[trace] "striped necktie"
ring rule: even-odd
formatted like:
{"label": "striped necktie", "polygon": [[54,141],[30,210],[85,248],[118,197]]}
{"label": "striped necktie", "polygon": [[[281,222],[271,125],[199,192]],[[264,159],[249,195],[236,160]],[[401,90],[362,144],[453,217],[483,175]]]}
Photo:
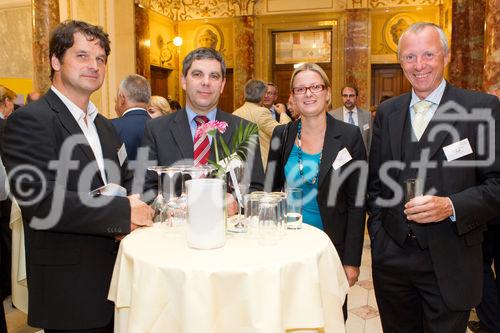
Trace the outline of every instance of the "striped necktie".
{"label": "striped necktie", "polygon": [[[196,137],[195,135],[194,142],[194,153],[193,157],[195,166],[201,166],[207,164],[209,156],[210,150],[210,144],[208,136],[202,136]],[[198,127],[208,122],[208,118],[205,116],[196,116],[194,119]]]}

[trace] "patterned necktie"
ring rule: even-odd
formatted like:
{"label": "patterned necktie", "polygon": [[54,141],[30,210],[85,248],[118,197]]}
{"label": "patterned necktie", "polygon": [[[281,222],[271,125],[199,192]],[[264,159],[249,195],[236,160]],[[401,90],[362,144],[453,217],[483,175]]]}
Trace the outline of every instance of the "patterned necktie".
{"label": "patterned necktie", "polygon": [[[207,164],[209,156],[210,150],[210,144],[208,136],[198,136],[200,137],[195,136],[194,141],[194,155],[193,157],[195,166],[201,166]],[[196,116],[194,119],[198,127],[208,122],[208,118],[205,116]]]}
{"label": "patterned necktie", "polygon": [[426,114],[429,110],[433,103],[428,101],[423,100],[416,103],[413,107],[415,113],[412,125],[417,140],[419,140],[424,132],[429,122],[426,116]]}
{"label": "patterned necktie", "polygon": [[355,125],[355,123],[353,117],[353,111],[349,111],[348,113],[349,115],[348,122],[353,125]]}

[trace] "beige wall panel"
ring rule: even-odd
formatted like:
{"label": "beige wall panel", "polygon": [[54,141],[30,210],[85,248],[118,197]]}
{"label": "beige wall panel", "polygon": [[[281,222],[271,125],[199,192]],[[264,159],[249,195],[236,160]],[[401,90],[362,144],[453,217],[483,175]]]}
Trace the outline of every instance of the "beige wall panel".
{"label": "beige wall panel", "polygon": [[21,78],[32,78],[33,72],[32,63],[33,65],[32,52],[31,7],[24,5],[20,7],[4,8],[0,8],[0,40],[0,77]]}
{"label": "beige wall panel", "polygon": [[135,73],[135,42],[133,17],[134,5],[133,0],[116,0],[110,1],[108,0],[106,10],[107,15],[106,19],[107,25],[106,31],[108,32],[111,42],[111,53],[108,60],[107,73],[105,84],[101,90],[105,89],[108,93],[107,99],[103,102],[106,106],[102,113],[111,118],[117,117],[114,108],[114,102],[118,86],[121,80],[127,75]]}
{"label": "beige wall panel", "polygon": [[255,5],[255,13],[258,15],[270,15],[282,12],[301,12],[305,11],[309,12],[318,11],[341,11],[346,9],[346,0],[317,0],[313,1],[295,0],[265,0],[263,1],[258,1]]}

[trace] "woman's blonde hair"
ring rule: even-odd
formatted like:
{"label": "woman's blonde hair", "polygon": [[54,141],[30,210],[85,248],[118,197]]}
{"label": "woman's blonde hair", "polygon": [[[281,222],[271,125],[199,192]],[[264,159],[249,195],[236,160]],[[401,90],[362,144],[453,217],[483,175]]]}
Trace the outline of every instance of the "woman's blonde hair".
{"label": "woman's blonde hair", "polygon": [[321,77],[324,82],[325,86],[326,89],[331,88],[330,80],[329,79],[327,75],[322,68],[318,65],[314,63],[304,63],[294,70],[290,80],[290,91],[292,91],[293,87],[293,83],[295,78],[297,74],[303,71],[307,71],[308,70],[317,72]]}
{"label": "woman's blonde hair", "polygon": [[17,98],[17,94],[13,91],[6,87],[2,85],[0,85],[0,104],[4,104],[5,99],[7,98],[12,101],[13,101]]}
{"label": "woman's blonde hair", "polygon": [[148,107],[152,106],[158,108],[164,116],[165,115],[171,113],[172,111],[168,102],[164,97],[155,95],[156,96],[151,96],[150,101]]}

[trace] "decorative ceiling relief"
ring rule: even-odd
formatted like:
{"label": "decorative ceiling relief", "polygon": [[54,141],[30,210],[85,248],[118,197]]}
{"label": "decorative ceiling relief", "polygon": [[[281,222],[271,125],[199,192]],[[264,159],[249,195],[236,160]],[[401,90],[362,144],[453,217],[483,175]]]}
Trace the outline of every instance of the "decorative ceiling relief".
{"label": "decorative ceiling relief", "polygon": [[254,11],[254,5],[257,0],[135,0],[136,4],[150,9],[168,17],[173,20],[182,21],[195,19],[212,18],[232,17],[253,15]]}
{"label": "decorative ceiling relief", "polygon": [[[369,8],[392,7],[408,6],[429,5],[437,5],[442,4],[442,0],[369,0]],[[352,1],[356,2],[358,1],[354,0]]]}

